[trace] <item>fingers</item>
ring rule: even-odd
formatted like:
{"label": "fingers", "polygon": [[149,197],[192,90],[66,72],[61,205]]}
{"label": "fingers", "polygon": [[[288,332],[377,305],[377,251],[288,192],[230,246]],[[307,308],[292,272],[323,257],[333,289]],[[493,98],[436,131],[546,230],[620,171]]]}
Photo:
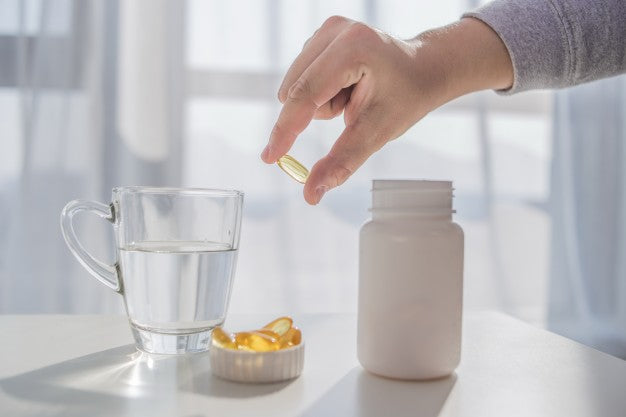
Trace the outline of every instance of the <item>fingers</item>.
{"label": "fingers", "polygon": [[296,81],[289,90],[287,98],[270,136],[270,141],[260,157],[267,163],[273,163],[280,157],[288,152],[297,137],[308,125],[313,118],[318,108],[329,101],[344,89],[358,82],[364,74],[364,67],[356,57],[354,50],[346,50],[346,45],[340,35],[315,60]]}
{"label": "fingers", "polygon": [[342,133],[330,152],[313,166],[303,190],[305,200],[312,205],[318,204],[325,193],[329,190],[342,184],[375,152],[382,146],[377,134],[370,127],[376,124],[362,121],[347,127]]}
{"label": "fingers", "polygon": [[282,108],[277,121],[274,126],[270,135],[269,143],[263,151],[261,155],[262,160],[268,164],[275,163],[277,159],[287,153],[293,144],[298,135],[305,129],[313,118],[318,106],[312,98],[310,91],[310,87],[307,80],[303,80],[294,85],[295,91],[292,89]]}
{"label": "fingers", "polygon": [[317,109],[314,115],[314,119],[328,120],[336,117],[340,115],[343,111],[346,105],[350,98],[352,91],[352,87],[341,89],[337,95]]}
{"label": "fingers", "polygon": [[346,109],[345,121],[347,126],[328,154],[314,165],[304,187],[305,200],[311,204],[317,204],[326,191],[340,185],[376,151],[386,142],[382,140],[380,125],[373,120],[377,113],[367,111],[371,106],[373,78],[367,75],[369,61],[365,58],[377,55],[372,52],[372,46],[381,44],[384,39],[375,31],[365,25],[337,17],[327,20],[307,43],[288,71],[279,90],[279,100],[284,104],[270,136],[269,142],[261,156],[266,163],[272,163],[288,152],[299,134],[306,128],[313,118],[326,119],[336,117]]}
{"label": "fingers", "polygon": [[289,89],[309,66],[344,29],[352,23],[352,20],[339,16],[332,16],[326,20],[323,24],[305,44],[302,51],[294,61],[288,70],[278,91],[278,97],[281,103],[285,102],[287,98]]}

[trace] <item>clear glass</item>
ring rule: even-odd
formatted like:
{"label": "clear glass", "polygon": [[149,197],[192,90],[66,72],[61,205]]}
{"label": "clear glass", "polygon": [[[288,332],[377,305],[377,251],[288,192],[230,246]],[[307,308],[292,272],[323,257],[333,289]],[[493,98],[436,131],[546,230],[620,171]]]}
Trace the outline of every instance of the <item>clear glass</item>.
{"label": "clear glass", "polygon": [[[121,187],[113,189],[112,202],[108,205],[92,201],[76,200],[67,204],[60,215],[63,235],[71,251],[85,268],[105,285],[123,295],[128,316],[138,348],[147,352],[168,354],[206,351],[210,346],[210,330],[223,323],[227,311],[235,270],[239,240],[243,199],[243,193],[233,190],[187,189],[143,187]],[[117,261],[115,265],[108,265],[96,259],[83,248],[74,231],[72,217],[82,211],[91,212],[110,221],[114,226],[117,250]]]}

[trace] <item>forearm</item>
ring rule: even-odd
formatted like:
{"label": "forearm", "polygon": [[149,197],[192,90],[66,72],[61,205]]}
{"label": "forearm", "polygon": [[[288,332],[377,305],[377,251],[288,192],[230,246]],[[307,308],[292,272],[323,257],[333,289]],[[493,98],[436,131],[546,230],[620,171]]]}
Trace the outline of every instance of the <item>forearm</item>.
{"label": "forearm", "polygon": [[540,88],[561,88],[619,74],[626,71],[626,0],[498,0],[487,4],[475,11],[463,15],[481,20],[496,31],[508,50],[511,57],[515,75],[512,87],[503,93],[511,93]]}

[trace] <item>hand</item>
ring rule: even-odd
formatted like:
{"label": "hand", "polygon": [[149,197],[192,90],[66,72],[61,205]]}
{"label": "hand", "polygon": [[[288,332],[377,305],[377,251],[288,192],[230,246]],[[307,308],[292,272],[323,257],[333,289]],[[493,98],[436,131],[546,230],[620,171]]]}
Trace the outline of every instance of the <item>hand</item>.
{"label": "hand", "polygon": [[[396,138],[433,109],[462,94],[484,88],[506,88],[512,84],[511,63],[505,48],[498,36],[479,20],[465,18],[457,24],[423,34],[409,41],[402,41],[359,22],[336,16],[328,19],[305,44],[303,50],[290,67],[279,90],[278,98],[284,105],[261,157],[265,163],[273,163],[290,149],[297,137],[308,125],[312,119],[330,119],[344,113],[345,129],[327,155],[313,166],[304,188],[304,199],[311,204],[317,204],[328,190],[341,185],[375,152],[391,140]],[[471,48],[474,56],[466,57]],[[472,48],[468,47],[468,42],[474,43]]]}

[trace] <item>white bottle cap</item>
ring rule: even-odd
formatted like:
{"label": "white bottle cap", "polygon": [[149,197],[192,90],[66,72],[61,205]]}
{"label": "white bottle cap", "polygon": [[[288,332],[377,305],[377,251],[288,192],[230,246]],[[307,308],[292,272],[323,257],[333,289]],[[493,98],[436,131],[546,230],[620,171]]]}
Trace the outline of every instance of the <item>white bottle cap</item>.
{"label": "white bottle cap", "polygon": [[372,211],[390,211],[411,212],[429,214],[453,214],[452,207],[453,189],[451,181],[420,180],[373,180],[372,197]]}

